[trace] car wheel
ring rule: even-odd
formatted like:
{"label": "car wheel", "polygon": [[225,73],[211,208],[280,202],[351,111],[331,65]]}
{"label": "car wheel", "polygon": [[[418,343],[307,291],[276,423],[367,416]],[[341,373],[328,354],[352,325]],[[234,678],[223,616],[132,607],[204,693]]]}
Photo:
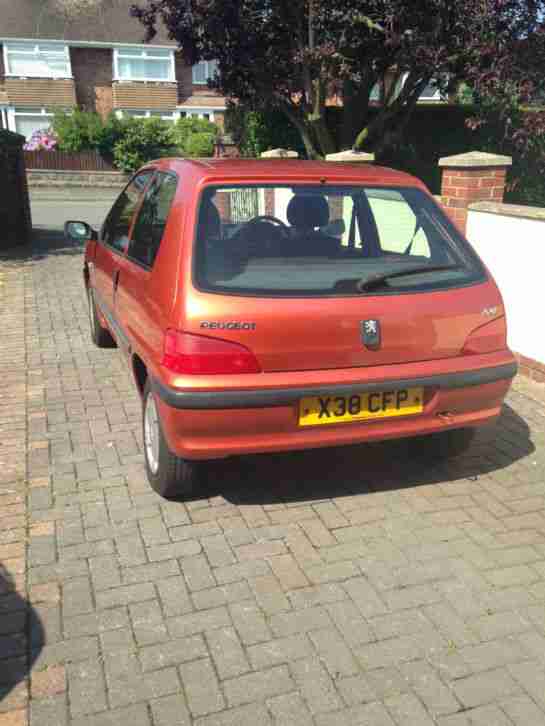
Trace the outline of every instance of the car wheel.
{"label": "car wheel", "polygon": [[416,437],[409,440],[409,444],[411,453],[422,459],[439,460],[444,460],[454,458],[461,455],[467,451],[471,444],[475,436],[476,430],[473,428],[462,428],[449,430]]}
{"label": "car wheel", "polygon": [[109,331],[101,325],[98,316],[92,288],[88,287],[88,302],[89,320],[92,340],[99,348],[110,348],[116,345]]}
{"label": "car wheel", "polygon": [[153,489],[165,499],[189,496],[202,480],[203,462],[188,461],[175,455],[169,448],[164,435],[155,398],[148,379],[145,387],[143,401],[143,434],[145,462],[148,479]]}

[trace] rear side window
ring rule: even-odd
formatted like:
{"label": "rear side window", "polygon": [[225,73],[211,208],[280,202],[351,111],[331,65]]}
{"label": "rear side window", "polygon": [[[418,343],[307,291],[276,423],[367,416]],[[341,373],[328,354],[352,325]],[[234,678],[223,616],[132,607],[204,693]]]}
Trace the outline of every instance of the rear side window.
{"label": "rear side window", "polygon": [[[472,283],[484,279],[484,268],[468,244],[429,195],[416,188],[319,185],[271,186],[238,185],[231,187],[210,186],[204,190],[199,207],[195,255],[195,282],[200,289],[229,294],[267,296],[328,296],[358,294],[381,294],[444,289]],[[394,273],[370,291],[362,282]]]}
{"label": "rear side window", "polygon": [[135,212],[140,202],[143,193],[153,173],[152,171],[146,171],[134,177],[115,202],[104,226],[102,237],[104,242],[119,251],[124,251],[128,241],[130,229]]}
{"label": "rear side window", "polygon": [[153,267],[162,239],[177,187],[177,179],[174,175],[158,172],[147,190],[144,200],[135,222],[128,251],[128,257],[137,262],[149,268]]}

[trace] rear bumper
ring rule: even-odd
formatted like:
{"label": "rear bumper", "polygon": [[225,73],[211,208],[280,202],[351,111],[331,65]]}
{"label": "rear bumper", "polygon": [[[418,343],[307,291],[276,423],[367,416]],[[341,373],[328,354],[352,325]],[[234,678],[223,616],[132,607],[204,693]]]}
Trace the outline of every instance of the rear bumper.
{"label": "rear bumper", "polygon": [[334,384],[323,386],[295,386],[261,390],[211,391],[182,391],[167,386],[156,380],[152,381],[153,390],[165,404],[175,409],[206,410],[236,409],[289,406],[304,397],[327,395],[333,396],[375,392],[390,389],[402,389],[416,386],[445,390],[452,390],[477,386],[513,378],[517,371],[516,360],[512,362],[487,368],[442,374],[405,378],[390,378],[371,382],[367,381],[350,384]]}
{"label": "rear bumper", "polygon": [[[183,391],[170,388],[156,381],[151,382],[156,395],[166,438],[172,451],[187,459],[211,459],[243,454],[274,452],[350,444],[418,435],[454,428],[482,426],[492,421],[499,415],[503,401],[518,366],[509,350],[500,355],[478,356],[479,362],[488,357],[497,364],[458,371],[446,371],[432,375],[419,375],[431,367],[429,362],[412,365],[416,375],[374,379],[370,370],[359,370],[359,381],[314,385],[233,390],[205,391]],[[337,395],[398,389],[422,385],[425,390],[424,412],[416,415],[313,427],[299,427],[298,422],[298,401],[303,397],[315,395]],[[450,412],[447,419],[441,414],[446,411]]]}

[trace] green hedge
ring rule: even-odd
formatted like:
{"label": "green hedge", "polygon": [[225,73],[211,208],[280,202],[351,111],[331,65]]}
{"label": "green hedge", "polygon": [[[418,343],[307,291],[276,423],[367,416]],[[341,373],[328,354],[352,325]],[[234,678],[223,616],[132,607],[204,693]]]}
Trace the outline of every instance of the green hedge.
{"label": "green hedge", "polygon": [[217,127],[209,121],[191,118],[183,118],[173,124],[156,117],[142,119],[131,117],[120,119],[113,114],[104,121],[97,113],[77,110],[71,113],[59,113],[55,115],[52,127],[58,141],[58,148],[62,151],[74,152],[96,150],[107,159],[112,160],[118,169],[131,173],[149,160],[167,156],[192,156],[209,157],[213,155],[215,141],[218,131]]}
{"label": "green hedge", "polygon": [[[521,161],[515,150],[505,141],[499,127],[488,126],[473,132],[466,124],[466,120],[475,114],[471,105],[421,105],[416,108],[406,130],[403,143],[396,151],[377,159],[377,163],[406,171],[422,179],[434,194],[440,194],[441,174],[438,162],[441,157],[477,150],[510,155],[513,159],[513,167],[509,170],[506,202],[545,206],[545,186],[536,161],[529,160]],[[226,121],[227,127],[245,156],[257,156],[268,148],[282,147],[297,150],[301,157],[305,158],[305,151],[297,132],[281,113],[275,111],[267,113],[249,112],[237,108],[228,110]],[[331,106],[327,111],[329,124],[336,132],[340,127],[342,110]]]}

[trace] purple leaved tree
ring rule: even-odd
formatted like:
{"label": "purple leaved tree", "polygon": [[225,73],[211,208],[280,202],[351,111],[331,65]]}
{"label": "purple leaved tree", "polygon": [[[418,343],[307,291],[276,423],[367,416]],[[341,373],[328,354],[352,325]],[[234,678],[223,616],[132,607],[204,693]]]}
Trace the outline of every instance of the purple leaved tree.
{"label": "purple leaved tree", "polygon": [[[516,133],[509,120],[513,109],[536,98],[544,91],[545,35],[543,29],[545,0],[330,0],[142,0],[131,11],[144,25],[151,40],[159,23],[164,23],[171,38],[178,42],[187,62],[192,64],[202,60],[218,60],[218,72],[211,85],[223,94],[253,108],[274,107],[281,110],[299,131],[309,158],[318,158],[341,147],[382,151],[397,144],[426,85],[435,83],[443,94],[449,94],[463,79],[474,91],[477,108],[494,109],[504,121],[505,134]],[[531,143],[531,135],[545,128],[544,114],[537,111],[516,128],[521,150]],[[333,96],[342,99],[341,129],[333,129],[326,108]],[[378,89],[381,103],[372,111]],[[481,123],[487,114],[479,114],[474,123]]]}

